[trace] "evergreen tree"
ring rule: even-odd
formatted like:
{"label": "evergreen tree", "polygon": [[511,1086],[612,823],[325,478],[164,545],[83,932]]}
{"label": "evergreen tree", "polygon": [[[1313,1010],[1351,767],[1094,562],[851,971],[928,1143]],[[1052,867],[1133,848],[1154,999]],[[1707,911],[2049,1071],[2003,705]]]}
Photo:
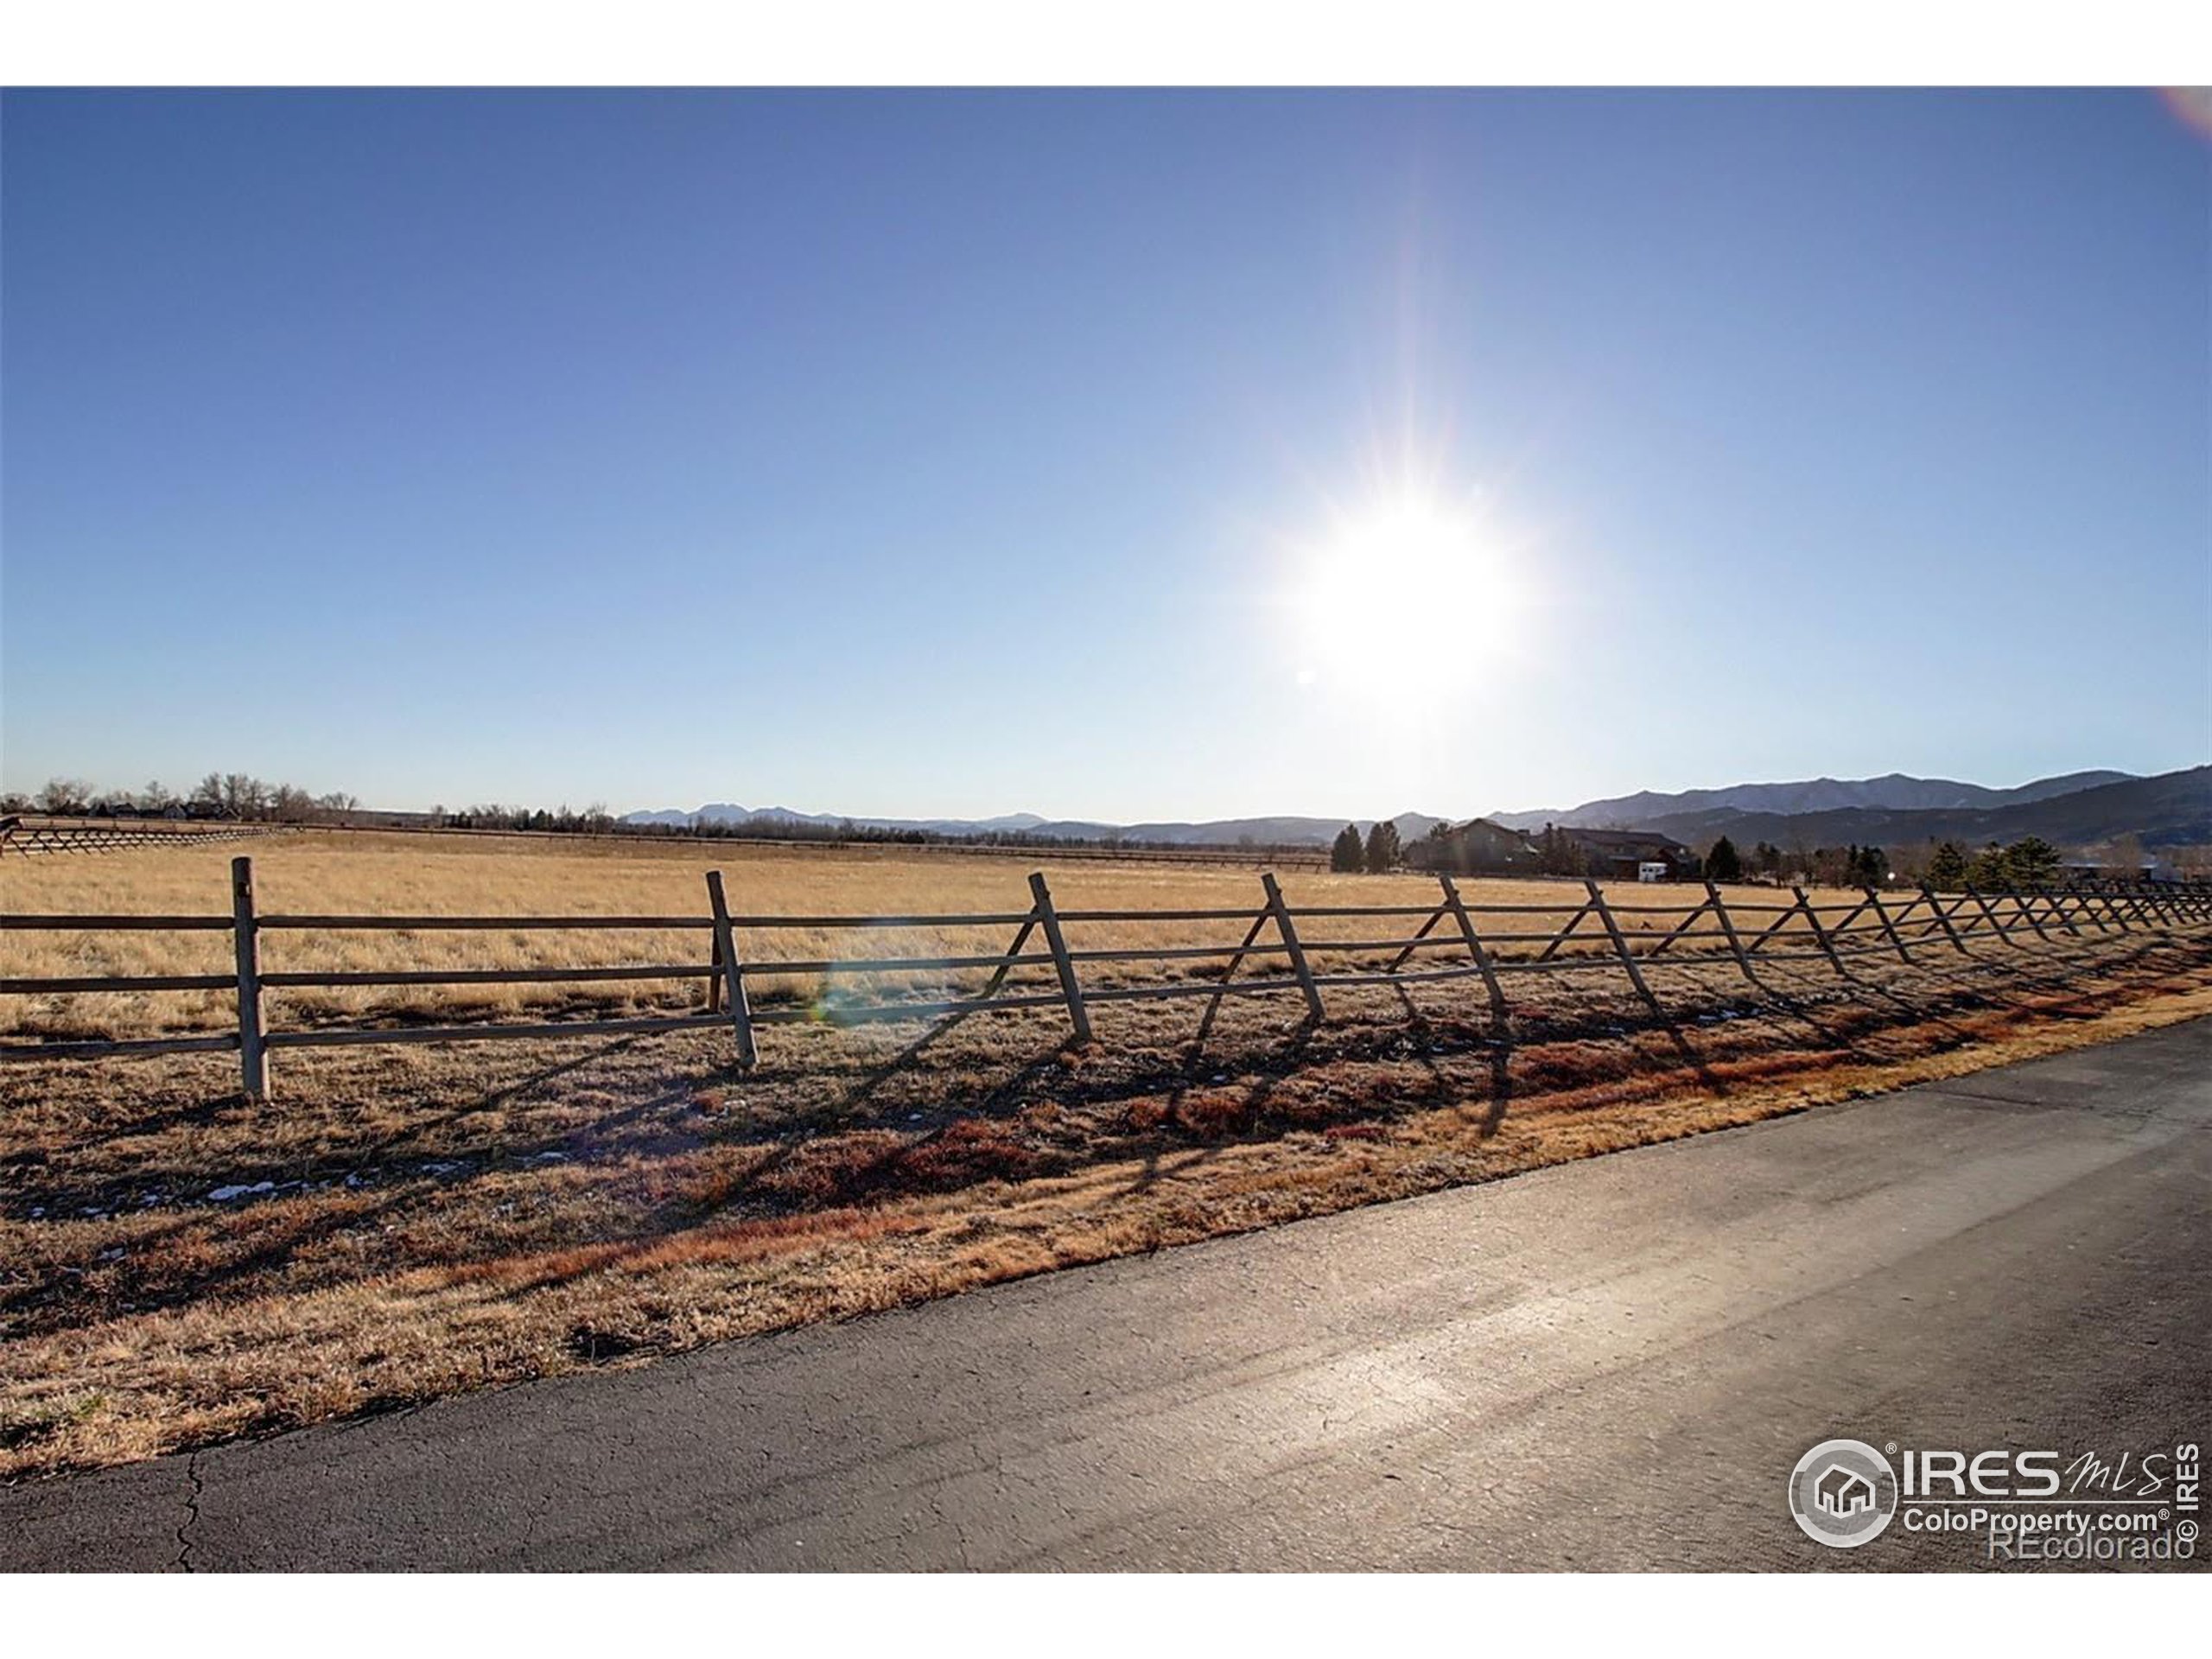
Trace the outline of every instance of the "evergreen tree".
{"label": "evergreen tree", "polygon": [[2023,891],[2044,888],[2055,884],[2062,862],[2058,850],[2042,837],[2031,836],[2000,849],[1993,843],[1974,861],[1969,876],[1974,886],[1993,891]]}
{"label": "evergreen tree", "polygon": [[1706,855],[1703,867],[1706,876],[1716,883],[1733,883],[1742,880],[1743,868],[1741,857],[1730,838],[1724,835],[1715,842]]}
{"label": "evergreen tree", "polygon": [[1378,819],[1372,826],[1365,844],[1364,854],[1365,868],[1370,874],[1386,874],[1398,863],[1402,849],[1399,836],[1394,823],[1387,819]]}
{"label": "evergreen tree", "polygon": [[1347,824],[1336,838],[1332,849],[1331,868],[1335,873],[1357,873],[1363,868],[1363,855],[1362,840],[1355,826]]}
{"label": "evergreen tree", "polygon": [[2012,874],[2005,849],[1992,842],[1969,862],[1967,876],[1967,884],[1986,892],[2004,892],[2012,886]]}
{"label": "evergreen tree", "polygon": [[1584,874],[1586,867],[1583,855],[1570,836],[1553,824],[1547,823],[1539,842],[1539,868],[1547,874],[1573,875]]}
{"label": "evergreen tree", "polygon": [[2012,843],[2007,849],[2008,861],[2016,887],[2040,889],[2056,885],[2063,861],[2057,849],[2040,836],[2030,836]]}
{"label": "evergreen tree", "polygon": [[1926,878],[1927,886],[1936,892],[1958,892],[1966,885],[1968,874],[1968,865],[1963,850],[1955,842],[1945,841],[1938,846],[1929,864]]}

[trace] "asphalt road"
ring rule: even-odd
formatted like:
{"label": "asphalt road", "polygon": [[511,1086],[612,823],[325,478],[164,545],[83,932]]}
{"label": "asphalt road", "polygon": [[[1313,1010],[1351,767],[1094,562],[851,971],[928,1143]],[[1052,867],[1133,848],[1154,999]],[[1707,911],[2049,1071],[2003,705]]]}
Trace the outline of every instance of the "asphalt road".
{"label": "asphalt road", "polygon": [[1787,1471],[1808,1446],[1835,1436],[1919,1447],[2046,1446],[2113,1459],[2212,1437],[2212,1020],[2120,1044],[1437,1196],[992,1289],[910,1311],[716,1348],[632,1371],[563,1378],[353,1424],[0,1492],[0,1564],[14,1568],[1960,1568],[1986,1566],[1977,1542],[1890,1532],[1851,1553],[1810,1543],[1783,1508]]}

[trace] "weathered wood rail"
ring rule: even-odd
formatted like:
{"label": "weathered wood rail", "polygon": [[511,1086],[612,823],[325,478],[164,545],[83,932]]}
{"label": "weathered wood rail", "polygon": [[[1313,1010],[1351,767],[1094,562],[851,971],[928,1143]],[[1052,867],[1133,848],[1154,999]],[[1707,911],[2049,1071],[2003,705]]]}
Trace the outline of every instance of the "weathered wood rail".
{"label": "weathered wood rail", "polygon": [[0,858],[156,847],[174,849],[231,842],[282,832],[299,826],[273,823],[213,821],[133,820],[93,821],[34,820],[17,816],[0,817]]}
{"label": "weathered wood rail", "polygon": [[1112,843],[997,842],[958,840],[912,842],[855,836],[782,836],[702,834],[645,829],[594,831],[353,822],[326,817],[292,823],[149,818],[71,819],[17,816],[0,817],[0,856],[201,845],[284,833],[522,840],[575,843],[620,842],[635,846],[722,847],[835,854],[860,850],[896,857],[997,857],[1071,862],[1160,864],[1322,871],[1332,868],[1326,848],[1218,844],[1181,846]]}
{"label": "weathered wood rail", "polygon": [[[236,1028],[218,1033],[0,1044],[0,1061],[16,1062],[235,1051],[245,1094],[267,1095],[270,1052],[286,1048],[554,1039],[729,1028],[741,1065],[757,1060],[757,1027],[819,1020],[811,1007],[754,1007],[753,984],[797,976],[993,971],[976,995],[839,1005],[837,1022],[927,1020],[1056,1007],[1065,1012],[1076,1041],[1092,1040],[1091,1007],[1109,1002],[1192,997],[1209,998],[1206,1023],[1229,995],[1299,995],[1312,1021],[1325,1020],[1325,989],[1479,979],[1495,1020],[1507,1014],[1500,976],[1511,973],[1621,972],[1655,1013],[1665,1014],[1645,970],[1656,963],[1716,964],[1758,987],[1761,965],[1811,962],[1848,977],[1850,960],[1872,955],[1910,961],[1929,948],[1971,956],[1981,944],[2020,949],[2145,931],[2166,934],[2212,923],[2212,883],[2115,885],[2043,891],[1886,895],[1871,888],[1855,903],[1815,904],[1801,887],[1777,901],[1728,900],[1709,882],[1692,903],[1617,902],[1590,880],[1571,917],[1551,931],[1517,930],[1512,918],[1558,913],[1560,904],[1468,902],[1446,874],[1434,904],[1292,906],[1267,872],[1259,909],[1059,910],[1042,872],[1030,875],[1028,906],[987,915],[797,916],[732,914],[719,870],[706,873],[706,915],[510,917],[259,913],[249,856],[233,859],[231,913],[226,916],[0,914],[0,931],[228,931],[235,946],[233,973],[0,978],[0,996],[208,990],[236,993]],[[709,936],[706,962],[497,969],[266,971],[261,965],[261,939],[276,932],[469,931],[694,931]],[[699,981],[703,1007],[693,1013],[479,1024],[270,1028],[266,993],[286,988],[602,982]],[[740,941],[796,930],[1016,929],[1003,952],[809,959],[742,954]],[[1075,943],[1090,925],[1243,924],[1241,943],[1084,949]],[[1223,963],[1218,974],[1144,983],[1085,980],[1102,965]],[[1411,935],[1345,939],[1301,935],[1300,921],[1371,920],[1384,930],[1421,918]],[[1050,969],[1051,979],[1009,984],[1019,971]],[[1428,951],[1446,958],[1440,966],[1409,966]],[[1280,971],[1238,980],[1247,964]]]}

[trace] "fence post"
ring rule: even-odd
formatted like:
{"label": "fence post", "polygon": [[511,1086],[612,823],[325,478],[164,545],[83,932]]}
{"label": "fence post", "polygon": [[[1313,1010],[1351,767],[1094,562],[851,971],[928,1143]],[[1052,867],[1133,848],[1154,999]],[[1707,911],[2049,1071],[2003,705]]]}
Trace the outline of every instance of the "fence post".
{"label": "fence post", "polygon": [[1222,973],[1218,985],[1208,1003],[1199,1023],[1195,1040],[1202,1046],[1227,993],[1227,988],[1238,967],[1271,918],[1272,912],[1264,906],[1255,918],[1239,947],[1231,956]]}
{"label": "fence post", "polygon": [[1503,1031],[1509,1019],[1507,1005],[1493,964],[1449,874],[1438,873],[1446,906],[1454,918],[1484,983],[1495,1025]]}
{"label": "fence post", "polygon": [[268,1096],[268,1070],[264,1026],[264,998],[258,961],[258,930],[256,917],[251,858],[241,855],[232,860],[237,1005],[242,1089],[247,1099],[260,1101]]}
{"label": "fence post", "polygon": [[1833,968],[1840,976],[1848,977],[1848,974],[1802,886],[1794,886],[1792,890],[1799,910],[1802,912],[1820,948],[1827,956]]}
{"label": "fence post", "polygon": [[2024,948],[2013,938],[1986,897],[1969,883],[1964,888],[1965,894],[1974,901],[2003,941],[2015,948]]}
{"label": "fence post", "polygon": [[1689,909],[1683,918],[1649,953],[1650,957],[1655,958],[1662,954],[1680,939],[1689,933],[1699,917],[1713,906],[1709,898]]}
{"label": "fence post", "polygon": [[1548,960],[1562,947],[1567,938],[1592,911],[1590,904],[1586,899],[1585,904],[1572,915],[1565,925],[1545,946],[1534,960],[1540,963]]}
{"label": "fence post", "polygon": [[1594,879],[1585,878],[1585,883],[1591,905],[1610,938],[1623,965],[1636,989],[1644,1001],[1663,1019],[1664,1012],[1645,980],[1628,945],[1626,939],[1603,897],[1601,889]]}
{"label": "fence post", "polygon": [[2176,918],[2172,911],[2163,896],[2158,893],[2156,884],[2146,880],[2144,885],[2145,896],[2152,909],[2162,926],[2170,927]]}
{"label": "fence post", "polygon": [[1306,1000],[1312,1020],[1318,1023],[1325,1019],[1325,1012],[1311,969],[1297,936],[1288,908],[1283,900],[1275,875],[1271,872],[1263,872],[1262,877],[1268,912],[1274,920]]}
{"label": "fence post", "polygon": [[2082,938],[2082,931],[2074,922],[2067,909],[2059,903],[2059,894],[2050,890],[2045,890],[2039,895],[2053,918],[2074,938]]}
{"label": "fence post", "polygon": [[1750,982],[1761,988],[1740,938],[1726,907],[1725,901],[1716,884],[1708,880],[1705,885],[1710,904],[1719,922],[1723,932],[1739,968]]}
{"label": "fence post", "polygon": [[751,1069],[757,1062],[757,1052],[747,994],[725,895],[721,870],[715,869],[706,872],[706,882],[712,910],[715,950],[719,961],[721,981],[733,1024],[741,1068]]}
{"label": "fence post", "polygon": [[1871,887],[1867,890],[1868,898],[1886,936],[1903,962],[1909,963],[1910,959],[1905,944],[1887,912],[1878,890]]}
{"label": "fence post", "polygon": [[[1038,914],[1033,906],[1029,916],[1022,922],[1005,954],[1009,958],[1019,956],[1030,934],[1038,925]],[[1011,972],[1014,964],[1009,960],[998,967],[979,994],[978,1000],[988,998],[995,994]]]}
{"label": "fence post", "polygon": [[1045,933],[1068,1008],[1076,1041],[1087,1043],[1093,1039],[1086,1007],[1072,961],[1043,873],[1036,872],[1029,876],[1037,920]]}
{"label": "fence post", "polygon": [[1448,906],[1440,905],[1436,911],[1426,918],[1410,942],[1402,949],[1383,970],[1387,973],[1395,973],[1412,957],[1419,944],[1425,939],[1447,913]]}
{"label": "fence post", "polygon": [[1950,942],[1962,954],[1973,954],[1965,944],[1950,916],[1932,888],[1923,884],[1921,892]]}

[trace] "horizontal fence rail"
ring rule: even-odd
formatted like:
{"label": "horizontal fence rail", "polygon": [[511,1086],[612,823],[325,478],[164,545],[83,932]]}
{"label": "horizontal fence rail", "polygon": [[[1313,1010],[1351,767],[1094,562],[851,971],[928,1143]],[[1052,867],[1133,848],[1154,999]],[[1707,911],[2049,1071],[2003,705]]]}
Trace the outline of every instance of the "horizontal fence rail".
{"label": "horizontal fence rail", "polygon": [[[805,916],[732,913],[719,870],[706,873],[706,914],[524,917],[259,914],[251,857],[233,859],[230,915],[0,914],[0,931],[224,931],[232,936],[232,973],[0,977],[0,996],[227,991],[236,999],[235,1028],[220,1033],[0,1044],[0,1061],[26,1061],[235,1051],[245,1094],[266,1096],[271,1051],[295,1048],[512,1040],[729,1029],[742,1065],[756,1063],[755,1027],[821,1020],[814,1007],[754,1006],[755,989],[795,977],[991,972],[976,993],[836,1003],[836,1023],[949,1019],[984,1012],[1062,1008],[1077,1041],[1090,1041],[1092,1005],[1182,998],[1208,998],[1202,1031],[1227,995],[1296,995],[1314,1022],[1325,1019],[1325,990],[1478,979],[1497,1021],[1508,1014],[1500,976],[1524,973],[1617,972],[1663,1018],[1647,968],[1700,963],[1732,970],[1764,992],[1758,970],[1766,964],[1815,963],[1847,977],[1851,961],[1873,956],[1911,963],[1922,950],[1972,956],[1984,944],[2010,949],[2212,924],[2212,883],[2097,883],[2044,891],[1888,893],[1869,888],[1856,901],[1815,903],[1799,887],[1787,899],[1730,901],[1710,882],[1692,902],[1611,901],[1593,880],[1564,904],[1470,902],[1446,874],[1434,904],[1290,906],[1272,872],[1262,873],[1258,908],[1058,910],[1042,873],[1031,874],[1029,907],[990,913]],[[448,985],[535,985],[697,981],[703,1011],[549,1021],[270,1029],[265,1012],[268,990]],[[696,931],[709,936],[708,960],[570,966],[266,971],[260,958],[266,933],[581,931]],[[931,956],[747,957],[740,944],[792,931],[930,931],[1014,928],[1003,950]],[[1086,927],[1206,924],[1242,925],[1242,942],[1095,948],[1079,943]],[[1088,969],[1139,963],[1203,965],[1202,976],[1133,983],[1084,980]],[[1312,922],[1357,923],[1358,938],[1332,938],[1300,931]],[[1556,913],[1572,905],[1573,913],[1553,931],[1531,931],[1515,918]],[[1051,976],[1010,983],[1025,969]]]}
{"label": "horizontal fence rail", "polygon": [[957,839],[909,841],[853,833],[798,837],[664,831],[640,828],[598,830],[560,830],[360,822],[323,817],[289,821],[147,817],[32,819],[16,816],[0,818],[0,856],[210,844],[260,836],[302,832],[489,839],[508,838],[585,844],[615,842],[647,846],[708,847],[827,853],[874,851],[891,856],[1051,858],[1056,861],[1312,870],[1330,870],[1332,860],[1327,849],[1217,843],[1179,845],[1105,842],[1007,842]]}
{"label": "horizontal fence rail", "polygon": [[174,849],[224,842],[287,831],[299,826],[274,823],[157,819],[79,822],[29,822],[19,817],[0,817],[0,856],[48,855],[154,847]]}

